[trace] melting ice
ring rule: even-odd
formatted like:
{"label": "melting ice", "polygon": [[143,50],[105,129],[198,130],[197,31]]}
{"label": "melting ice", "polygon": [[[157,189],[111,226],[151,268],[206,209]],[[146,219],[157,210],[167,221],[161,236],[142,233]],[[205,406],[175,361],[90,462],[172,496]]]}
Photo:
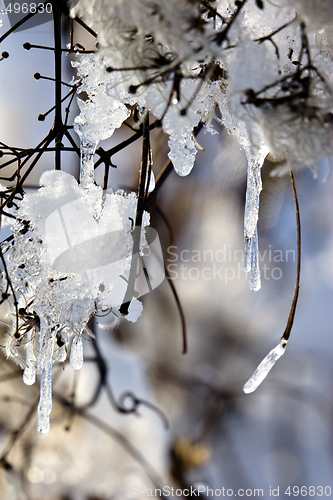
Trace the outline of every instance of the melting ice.
{"label": "melting ice", "polygon": [[260,193],[262,189],[261,173],[261,169],[268,151],[267,146],[263,145],[255,155],[248,154],[248,162],[247,185],[245,210],[244,221],[244,237],[245,257],[244,272],[250,272],[249,288],[254,291],[260,290],[261,286],[259,263],[259,253],[258,240],[257,225],[259,214],[259,207]]}
{"label": "melting ice", "polygon": [[246,394],[254,392],[263,381],[266,377],[276,362],[284,353],[286,344],[282,345],[281,341],[274,349],[272,349],[259,365],[251,377],[246,383],[243,388],[243,390]]}

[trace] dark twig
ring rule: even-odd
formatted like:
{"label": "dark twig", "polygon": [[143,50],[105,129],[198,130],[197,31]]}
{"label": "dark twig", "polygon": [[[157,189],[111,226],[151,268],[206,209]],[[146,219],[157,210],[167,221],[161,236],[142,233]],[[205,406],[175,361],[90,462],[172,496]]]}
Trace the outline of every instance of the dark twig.
{"label": "dark twig", "polygon": [[169,273],[167,268],[166,265],[164,269],[170,287],[176,303],[181,321],[182,333],[183,344],[182,348],[182,352],[184,355],[187,351],[187,339],[186,324],[185,317],[179,298],[176,290]]}
{"label": "dark twig", "polygon": [[291,330],[293,325],[296,308],[298,300],[300,284],[301,260],[301,228],[299,206],[294,176],[290,169],[290,175],[293,192],[295,207],[296,215],[297,237],[297,265],[296,282],[294,294],[289,315],[286,327],[284,332],[281,338],[282,343],[286,344],[290,336]]}
{"label": "dark twig", "polygon": [[137,277],[137,272],[139,261],[140,244],[142,229],[142,221],[145,203],[148,167],[149,161],[150,141],[149,114],[147,110],[143,123],[143,128],[142,135],[143,133],[142,155],[141,168],[139,178],[138,198],[137,203],[136,217],[134,230],[132,231],[133,235],[133,244],[132,257],[127,289],[125,294],[124,301],[119,310],[124,315],[128,315],[129,306],[131,301],[135,295],[135,281]]}

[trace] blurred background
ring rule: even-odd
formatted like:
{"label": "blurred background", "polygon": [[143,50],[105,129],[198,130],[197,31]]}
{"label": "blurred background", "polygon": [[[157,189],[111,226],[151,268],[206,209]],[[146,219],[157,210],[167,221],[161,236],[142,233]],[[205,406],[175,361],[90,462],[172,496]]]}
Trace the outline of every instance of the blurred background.
{"label": "blurred background", "polygon": [[[116,400],[128,392],[156,406],[169,420],[168,430],[157,412],[142,404],[136,414],[125,415],[117,411],[103,392],[97,402],[80,414],[73,414],[63,400],[70,397],[80,408],[89,402],[100,381],[93,348],[88,338],[84,345],[85,362],[81,372],[74,372],[68,363],[54,367],[54,403],[49,434],[43,436],[36,433],[38,384],[30,387],[23,385],[21,370],[2,357],[0,363],[0,494],[2,500],[22,499],[35,500],[118,500],[149,496],[149,490],[165,486],[183,489],[200,485],[215,490],[230,490],[228,496],[240,496],[238,489],[248,490],[245,496],[255,496],[255,489],[263,490],[262,498],[272,497],[271,490],[278,488],[282,498],[289,485],[295,496],[301,496],[294,487],[307,487],[302,497],[312,497],[309,487],[323,487],[323,497],[332,495],[332,365],[333,241],[332,178],[328,159],[319,163],[316,175],[308,167],[295,172],[302,224],[302,265],[300,295],[293,329],[286,353],[255,393],[246,396],[241,389],[264,356],[278,343],[287,321],[296,279],[296,228],[294,204],[289,176],[273,177],[269,174],[277,166],[268,162],[264,164],[259,227],[259,245],[261,257],[262,287],[259,292],[250,292],[243,268],[243,220],[246,184],[246,158],[235,140],[216,123],[216,136],[201,132],[197,139],[203,148],[190,175],[182,178],[172,171],[157,195],[151,210],[151,226],[158,231],[167,267],[186,319],[189,351],[183,356],[180,317],[168,280],[143,298],[143,315],[133,324],[123,321],[113,329],[94,328],[98,345],[107,363],[107,376]],[[19,148],[35,147],[52,127],[53,113],[40,123],[36,118],[54,104],[54,85],[50,80],[34,80],[34,72],[53,77],[54,68],[53,51],[39,49],[23,50],[23,42],[53,47],[53,22],[13,34],[1,44],[1,51],[8,51],[10,58],[0,61],[0,142]],[[111,158],[118,168],[110,170],[109,187],[114,189],[137,190],[142,144],[138,141]],[[167,158],[167,138],[159,129],[152,132],[153,169],[157,176]],[[26,191],[37,189],[41,172],[54,168],[54,153],[46,153],[26,181]],[[107,150],[130,136],[132,132],[124,126],[101,145]],[[74,152],[63,155],[63,168],[77,177],[80,163]],[[94,40],[77,26],[76,39],[87,48],[93,48]],[[69,82],[73,75],[70,56],[63,55],[63,80]],[[96,172],[96,181],[102,185],[104,172],[102,165]],[[10,27],[4,15],[0,36]],[[64,24],[63,48],[67,42],[68,25]],[[74,102],[71,113],[72,121],[79,110]],[[10,234],[8,225],[2,229],[2,239]],[[1,176],[9,176],[9,167],[1,170]]]}

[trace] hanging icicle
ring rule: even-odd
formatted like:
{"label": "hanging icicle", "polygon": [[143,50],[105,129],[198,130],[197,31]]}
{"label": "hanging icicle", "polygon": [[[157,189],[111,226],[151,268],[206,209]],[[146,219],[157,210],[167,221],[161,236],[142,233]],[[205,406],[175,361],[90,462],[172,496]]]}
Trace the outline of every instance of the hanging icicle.
{"label": "hanging icicle", "polygon": [[243,391],[248,394],[249,393],[254,392],[266,377],[276,362],[284,353],[289,339],[293,324],[298,300],[300,283],[301,259],[301,231],[299,207],[295,181],[292,171],[290,169],[290,175],[294,198],[296,215],[297,239],[297,266],[295,290],[287,322],[286,327],[278,345],[272,350],[268,354],[263,360],[250,378],[243,387]]}
{"label": "hanging icicle", "polygon": [[281,340],[279,344],[273,349],[269,353],[262,361],[257,368],[253,374],[243,387],[243,391],[247,394],[254,392],[263,381],[266,377],[276,362],[284,353],[287,342]]}
{"label": "hanging icicle", "polygon": [[82,339],[81,335],[76,335],[73,340],[71,347],[70,362],[71,367],[75,370],[79,370],[82,368],[83,364],[83,346]]}
{"label": "hanging icicle", "polygon": [[52,409],[52,369],[54,345],[54,337],[49,330],[43,331],[41,328],[41,356],[39,365],[41,369],[40,396],[37,412],[38,415],[37,430],[40,434],[45,434],[49,431],[50,425],[49,416]]}
{"label": "hanging icicle", "polygon": [[94,162],[93,160],[97,145],[96,143],[92,143],[85,140],[86,139],[81,139],[80,144],[80,186],[83,188],[88,190],[90,187],[94,185]]}
{"label": "hanging icicle", "polygon": [[244,239],[245,257],[244,270],[246,273],[250,272],[249,286],[250,290],[257,291],[261,288],[261,284],[259,264],[259,251],[258,242],[257,225],[259,214],[259,209],[260,193],[262,189],[261,173],[261,169],[265,159],[269,151],[267,145],[262,145],[256,155],[248,154],[248,161],[247,184],[244,223]]}
{"label": "hanging icicle", "polygon": [[33,330],[31,329],[27,334],[26,358],[25,360],[26,364],[23,375],[23,380],[26,385],[31,385],[35,383],[36,375],[36,360],[34,352],[33,339]]}

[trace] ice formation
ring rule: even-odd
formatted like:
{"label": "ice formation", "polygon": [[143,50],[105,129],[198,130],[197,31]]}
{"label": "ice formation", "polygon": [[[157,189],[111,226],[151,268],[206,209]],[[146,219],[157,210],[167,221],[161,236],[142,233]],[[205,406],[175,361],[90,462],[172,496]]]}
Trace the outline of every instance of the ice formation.
{"label": "ice formation", "polygon": [[[10,329],[5,348],[6,354],[23,366],[23,381],[30,386],[35,382],[36,374],[41,375],[40,402],[38,408],[38,431],[45,434],[49,428],[49,416],[52,406],[52,366],[55,361],[62,362],[68,357],[73,369],[79,370],[83,363],[83,334],[90,335],[86,327],[89,320],[94,314],[107,311],[113,316],[120,316],[119,308],[124,297],[132,255],[133,238],[131,232],[131,219],[135,219],[137,197],[135,193],[111,192],[103,193],[102,189],[92,183],[90,168],[92,151],[84,150],[83,181],[80,186],[70,174],[60,171],[47,171],[41,176],[41,188],[35,193],[25,195],[17,212],[17,219],[13,226],[14,244],[7,247],[6,260],[13,287],[17,291],[18,309],[18,325],[15,331],[15,321],[11,321]],[[143,308],[139,300],[133,299],[127,319],[133,322],[140,316]],[[145,212],[143,226],[149,225],[149,216]],[[12,317],[17,315],[12,305]]]}
{"label": "ice formation", "polygon": [[263,381],[266,377],[276,362],[285,352],[286,343],[285,341],[280,343],[273,349],[272,349],[259,365],[253,374],[243,387],[243,390],[246,394],[254,392]]}
{"label": "ice formation", "polygon": [[[257,227],[261,186],[261,169],[268,152],[273,159],[289,158],[292,167],[332,154],[333,101],[332,96],[332,0],[315,0],[239,1],[217,0],[213,3],[196,0],[165,0],[157,2],[149,0],[74,0],[71,15],[81,15],[98,33],[98,50],[93,54],[83,54],[73,63],[77,71],[78,92],[85,93],[87,98],[78,100],[80,113],[75,120],[74,128],[80,138],[81,158],[80,184],[70,175],[60,171],[46,171],[41,178],[41,187],[35,194],[27,194],[19,204],[13,229],[14,243],[3,244],[3,248],[12,285],[17,294],[17,304],[12,304],[6,320],[9,331],[5,348],[6,354],[22,365],[24,382],[33,385],[37,374],[41,376],[41,394],[38,409],[38,429],[42,434],[48,431],[52,400],[52,365],[54,361],[63,362],[68,356],[73,369],[80,369],[83,361],[83,334],[90,318],[100,311],[111,311],[112,316],[120,316],[119,308],[126,292],[133,243],[131,221],[135,220],[137,197],[132,193],[112,192],[104,194],[94,182],[94,155],[99,141],[110,137],[131,114],[130,107],[137,107],[142,121],[147,110],[160,121],[163,129],[169,136],[169,156],[177,173],[182,176],[188,175],[193,167],[198,147],[195,136],[199,125],[214,134],[213,120],[217,118],[242,146],[248,159],[247,185],[244,223],[245,271],[250,273],[249,285],[252,290],[260,289]],[[265,359],[245,387],[246,393],[254,390],[285,350],[280,343]],[[134,322],[142,312],[142,304],[134,297],[128,307],[127,319]],[[150,221],[145,213],[143,227]],[[152,176],[149,190],[155,186]]]}
{"label": "ice formation", "polygon": [[75,370],[79,370],[82,368],[83,362],[83,345],[82,338],[80,335],[76,335],[73,339],[71,348],[70,359],[70,363],[71,367]]}
{"label": "ice formation", "polygon": [[37,411],[38,418],[37,429],[39,433],[44,434],[48,432],[50,425],[49,418],[52,408],[52,370],[54,347],[55,341],[54,337],[47,327],[42,327],[40,333],[40,347],[39,370],[41,374],[40,391],[40,398]]}
{"label": "ice formation", "polygon": [[[330,39],[332,3],[328,0],[286,2],[281,0],[276,5],[266,1],[261,4],[244,1],[241,6],[227,0],[218,0],[210,7],[197,1],[175,0],[156,3],[145,0],[133,0],[130,5],[122,0],[109,1],[82,0],[73,2],[72,16],[82,15],[98,34],[99,49],[96,54],[82,57],[75,63],[81,83],[81,90],[87,92],[89,99],[80,105],[81,113],[77,119],[76,127],[82,127],[83,122],[98,122],[99,129],[108,134],[120,125],[127,116],[127,105],[134,105],[147,109],[162,121],[162,127],[169,135],[169,156],[179,176],[189,175],[198,150],[193,131],[200,121],[211,131],[216,107],[220,108],[222,124],[239,140],[248,157],[248,174],[244,228],[245,248],[245,271],[250,273],[249,285],[252,290],[260,289],[260,273],[258,263],[258,242],[257,225],[261,185],[260,172],[267,153],[272,158],[282,159],[287,154],[292,164],[312,163],[322,156],[332,154],[332,109]],[[94,119],[89,118],[94,106],[99,110],[105,109],[104,114],[97,113]],[[315,57],[319,71],[312,69],[311,54]],[[327,51],[326,55],[321,49],[324,44]],[[319,25],[323,27],[318,34]]]}
{"label": "ice formation", "polygon": [[249,156],[248,158],[247,186],[245,207],[244,226],[245,262],[244,267],[245,272],[250,272],[249,286],[251,290],[256,291],[260,289],[261,285],[259,263],[259,258],[258,235],[257,224],[259,216],[259,205],[260,193],[262,189],[261,173],[261,169],[268,151],[265,145],[255,157]]}

